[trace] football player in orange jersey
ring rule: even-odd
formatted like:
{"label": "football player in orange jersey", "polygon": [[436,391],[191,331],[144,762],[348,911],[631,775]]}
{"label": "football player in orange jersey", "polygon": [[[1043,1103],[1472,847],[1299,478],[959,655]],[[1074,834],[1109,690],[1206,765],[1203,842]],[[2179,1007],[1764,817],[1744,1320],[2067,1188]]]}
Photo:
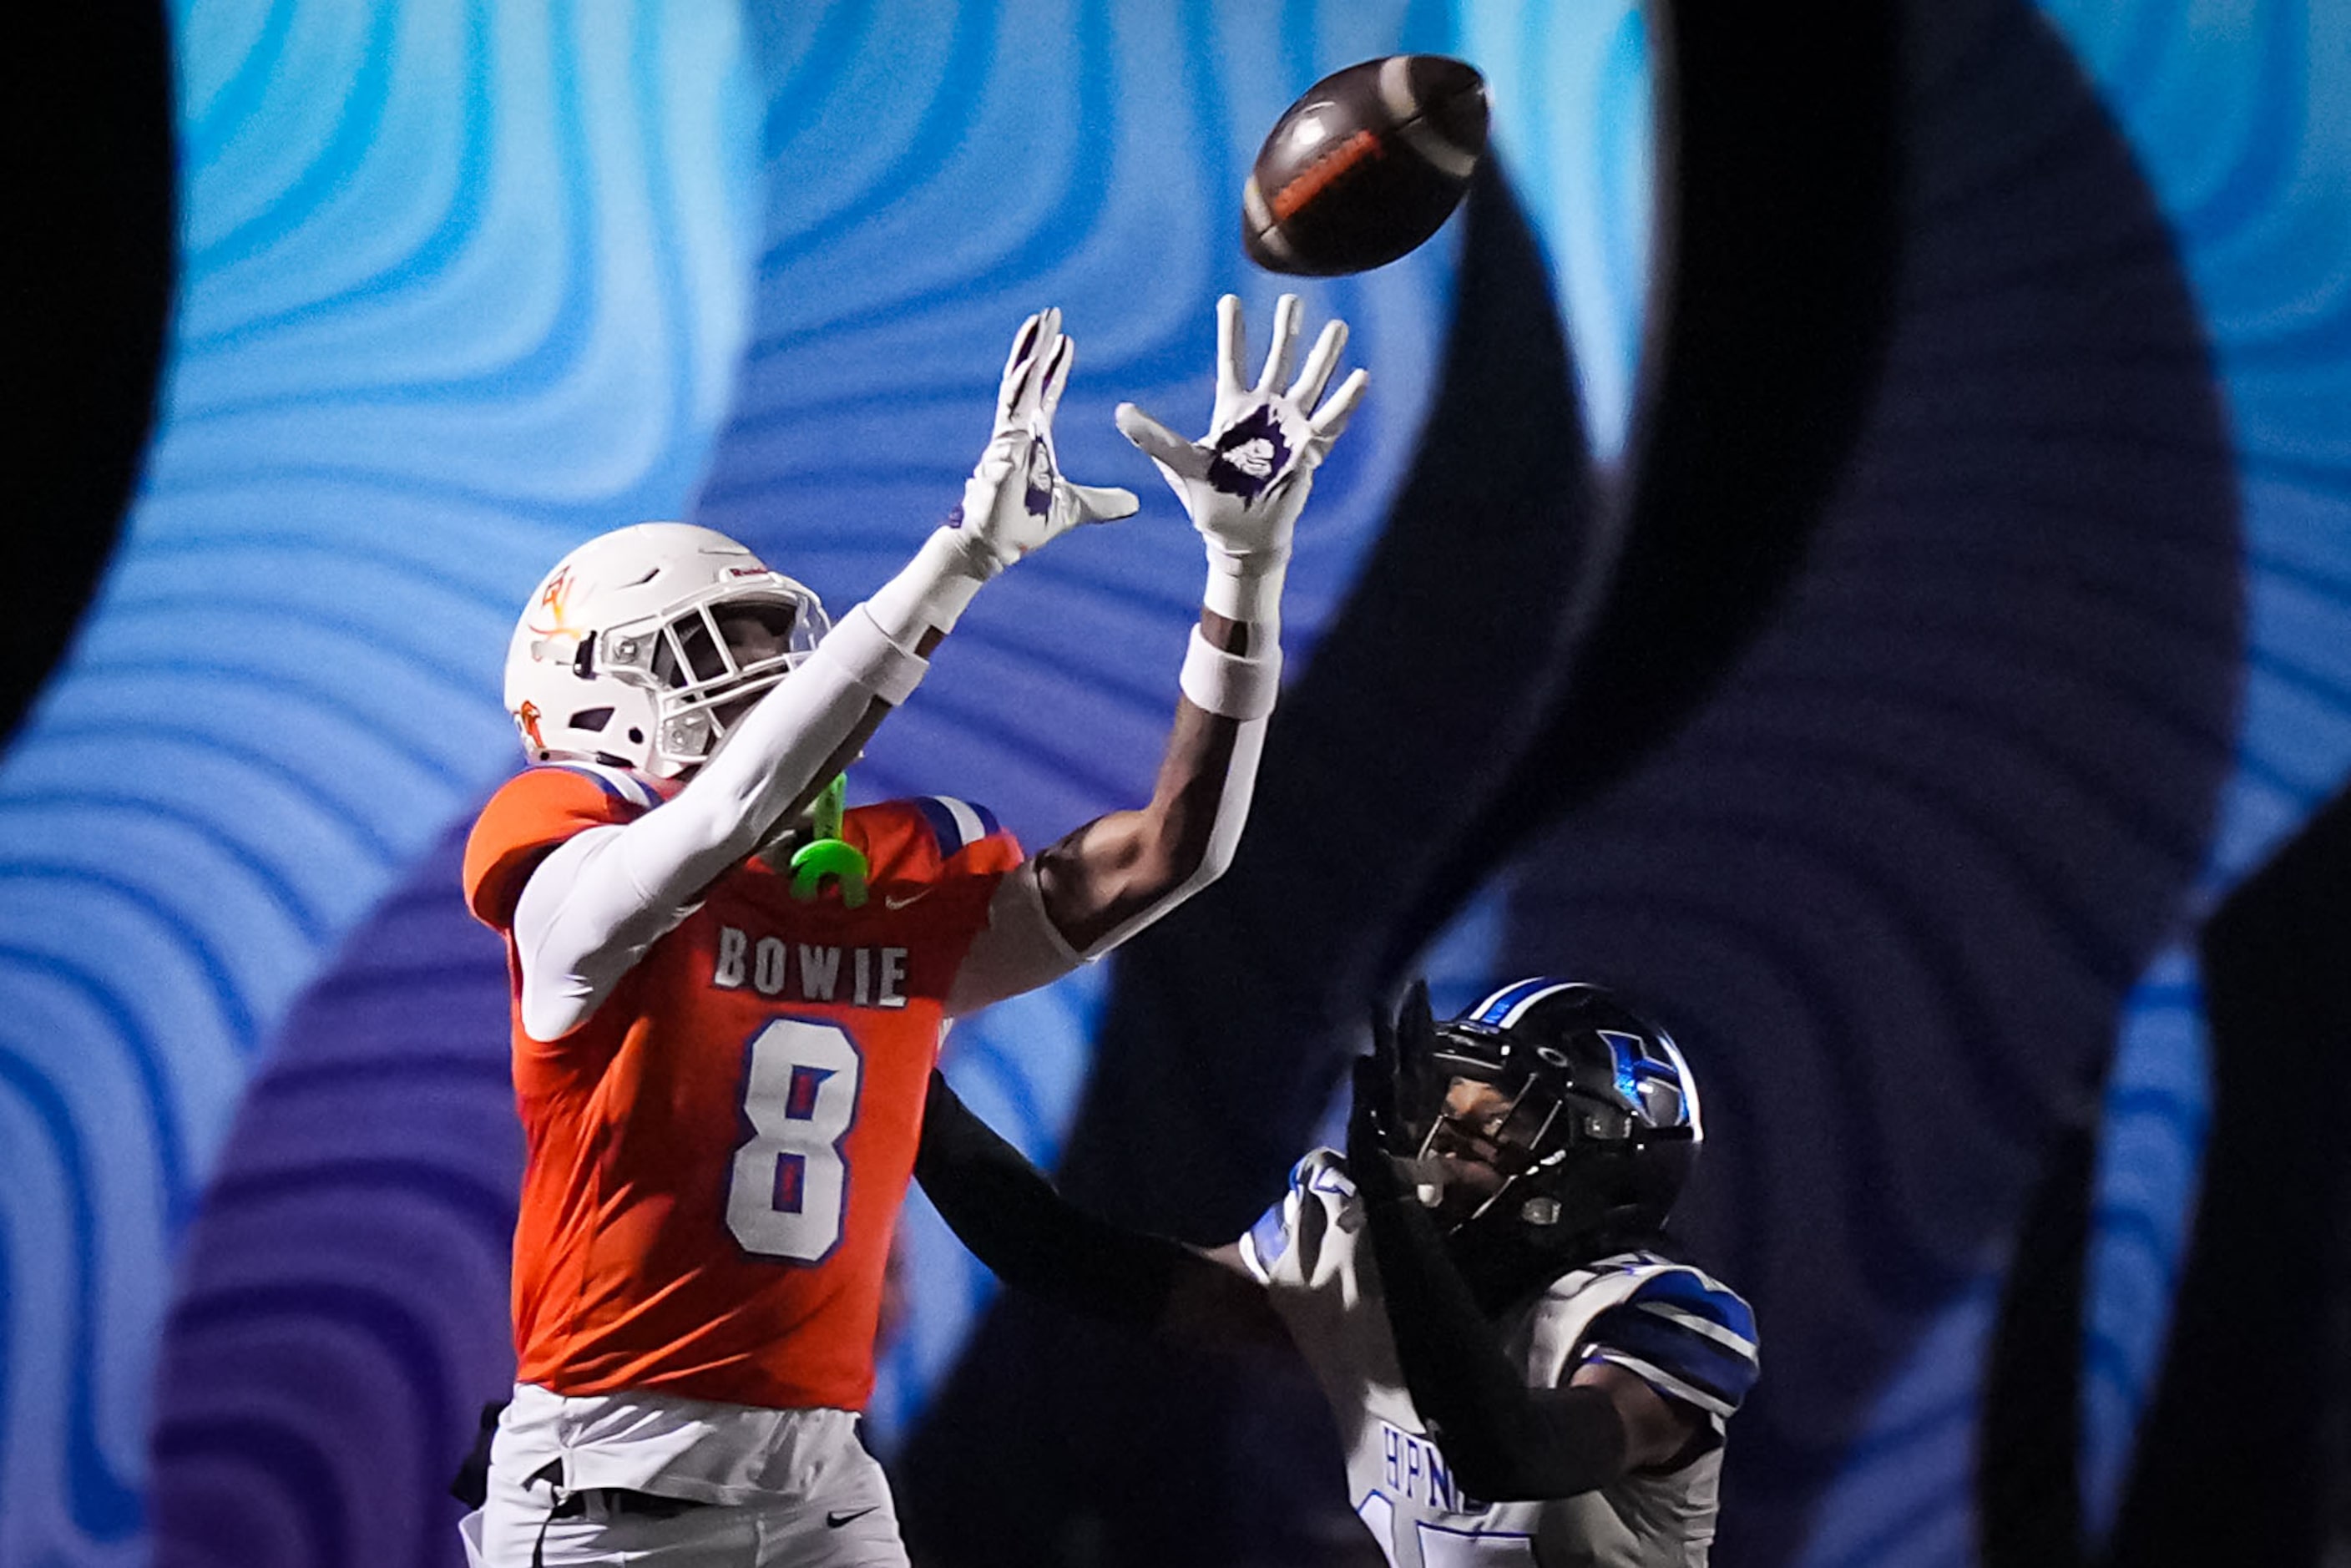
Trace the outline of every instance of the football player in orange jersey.
{"label": "football player in orange jersey", "polygon": [[981,808],[938,797],[841,810],[838,779],[986,580],[1073,526],[1131,515],[1132,493],[1072,485],[1058,470],[1050,428],[1074,352],[1053,310],[1023,324],[1004,373],[994,432],[955,512],[894,579],[829,630],[816,596],[718,533],[668,522],[620,529],[572,551],[533,595],[508,651],[507,699],[534,764],[493,797],[468,841],[463,881],[471,910],[507,939],[513,990],[512,1066],[528,1151],[512,1275],[518,1382],[492,1443],[486,1502],[464,1523],[472,1559],[493,1565],[607,1562],[904,1564],[885,1479],[858,1440],[886,1261],[949,1019],[1049,981],[1117,945],[1221,873],[1237,842],[1280,673],[1278,604],[1296,516],[1366,384],[1359,370],[1324,399],[1346,332],[1331,321],[1292,380],[1300,302],[1282,298],[1262,375],[1247,379],[1239,302],[1224,298],[1211,427],[1196,444],[1122,404],[1119,427],[1159,465],[1207,544],[1209,576],[1155,796],[1144,810],[1109,813],[1030,857]]}

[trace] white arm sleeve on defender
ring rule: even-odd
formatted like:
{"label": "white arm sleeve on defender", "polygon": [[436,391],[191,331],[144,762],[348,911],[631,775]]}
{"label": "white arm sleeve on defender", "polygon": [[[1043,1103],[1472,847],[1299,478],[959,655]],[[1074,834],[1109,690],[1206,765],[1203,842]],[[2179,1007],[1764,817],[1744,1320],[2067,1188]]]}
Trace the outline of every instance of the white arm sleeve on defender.
{"label": "white arm sleeve on defender", "polygon": [[888,636],[862,606],[852,611],[799,668],[758,700],[721,747],[676,797],[623,827],[589,830],[559,847],[533,872],[517,902],[513,928],[522,972],[522,1023],[527,1033],[538,1040],[558,1039],[581,1023],[650,945],[684,918],[711,883],[751,852],[850,735],[876,697],[895,706],[910,695],[927,664]]}

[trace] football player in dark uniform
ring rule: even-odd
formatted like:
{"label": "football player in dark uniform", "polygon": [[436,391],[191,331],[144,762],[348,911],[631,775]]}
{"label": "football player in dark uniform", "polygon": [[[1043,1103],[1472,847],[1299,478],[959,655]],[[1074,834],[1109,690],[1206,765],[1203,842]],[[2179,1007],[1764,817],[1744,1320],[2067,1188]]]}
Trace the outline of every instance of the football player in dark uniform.
{"label": "football player in dark uniform", "polygon": [[935,1074],[918,1177],[956,1234],[1006,1281],[1075,1308],[1186,1340],[1287,1343],[1309,1363],[1337,1414],[1353,1506],[1396,1567],[1515,1563],[1703,1564],[1713,1535],[1725,1427],[1758,1375],[1756,1324],[1744,1300],[1678,1255],[1660,1233],[1704,1135],[1695,1080],[1671,1038],[1601,988],[1538,977],[1506,986],[1451,1021],[1436,1023],[1417,986],[1357,1070],[1347,1152],[1317,1149],[1295,1166],[1286,1197],[1234,1245],[1206,1252],[1112,1226],[1065,1203],[1034,1168],[969,1114]]}

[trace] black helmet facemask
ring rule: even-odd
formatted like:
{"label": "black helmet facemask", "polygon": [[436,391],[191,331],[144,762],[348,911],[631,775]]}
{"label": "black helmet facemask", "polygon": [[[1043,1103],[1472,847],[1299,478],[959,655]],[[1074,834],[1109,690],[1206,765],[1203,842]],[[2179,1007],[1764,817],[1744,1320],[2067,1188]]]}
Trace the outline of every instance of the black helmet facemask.
{"label": "black helmet facemask", "polygon": [[[1441,1174],[1437,1157],[1449,1145],[1483,1159],[1505,1178],[1497,1192],[1446,1228],[1448,1248],[1483,1304],[1491,1310],[1661,1227],[1690,1169],[1702,1133],[1695,1086],[1673,1040],[1608,992],[1593,986],[1534,978],[1505,988],[1447,1023],[1433,1020],[1422,984],[1408,991],[1394,1024],[1398,1066],[1399,1155],[1430,1179]],[[1489,1085],[1503,1097],[1471,1126],[1449,1112],[1446,1097],[1458,1080]],[[1433,1205],[1438,1192],[1433,1179],[1421,1193]]]}

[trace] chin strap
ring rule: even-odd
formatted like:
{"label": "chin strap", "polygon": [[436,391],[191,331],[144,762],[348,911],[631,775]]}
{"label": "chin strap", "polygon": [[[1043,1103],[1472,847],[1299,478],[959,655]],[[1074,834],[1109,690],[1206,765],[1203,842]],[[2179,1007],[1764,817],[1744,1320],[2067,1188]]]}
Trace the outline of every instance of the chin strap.
{"label": "chin strap", "polygon": [[820,897],[828,878],[839,888],[844,906],[855,910],[867,902],[870,865],[863,853],[841,837],[845,801],[845,775],[837,775],[812,801],[809,812],[812,840],[795,852],[789,859],[790,894],[799,902],[812,902]]}

